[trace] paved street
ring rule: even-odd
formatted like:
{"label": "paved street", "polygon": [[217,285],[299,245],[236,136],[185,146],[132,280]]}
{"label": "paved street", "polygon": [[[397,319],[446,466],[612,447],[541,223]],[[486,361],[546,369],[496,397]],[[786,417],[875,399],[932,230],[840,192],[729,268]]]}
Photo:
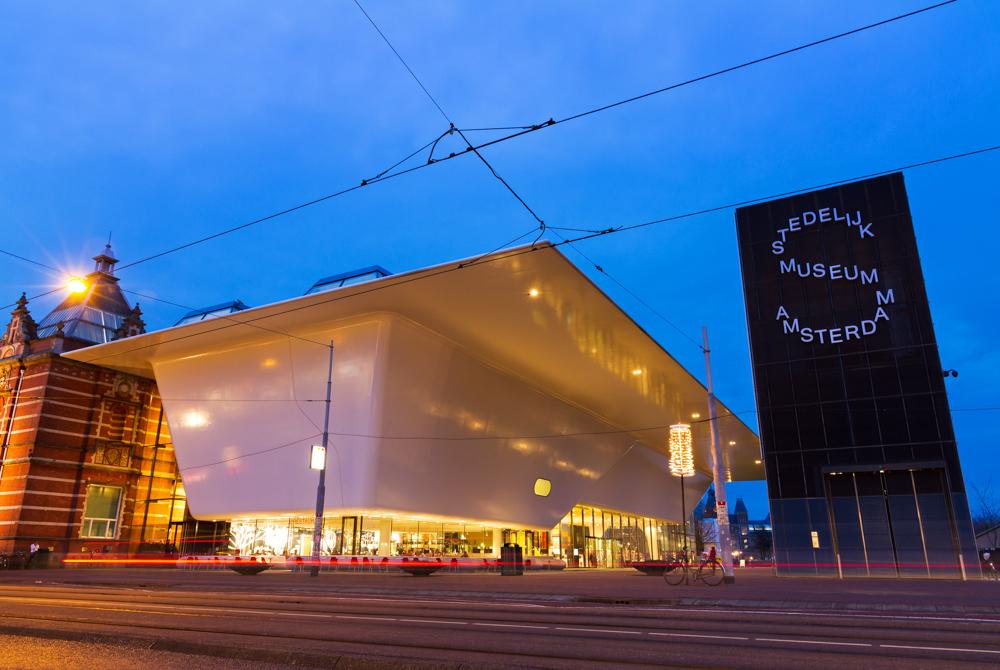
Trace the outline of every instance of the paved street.
{"label": "paved street", "polygon": [[[98,663],[82,662],[94,648],[79,644],[95,635],[101,644],[129,643],[132,664],[168,668],[173,656],[158,660],[158,654],[199,654],[186,660],[187,667],[221,667],[237,658],[285,665],[343,668],[350,658],[365,657],[353,667],[401,667],[404,660],[449,667],[629,668],[642,667],[813,668],[913,668],[996,667],[1000,660],[1000,615],[964,613],[947,614],[912,611],[836,611],[803,608],[654,605],[622,605],[522,594],[515,598],[465,591],[428,595],[425,589],[450,583],[449,577],[424,580],[377,576],[325,575],[313,582],[303,575],[273,575],[270,582],[224,574],[210,575],[207,581],[186,574],[149,571],[147,583],[133,578],[133,585],[61,584],[40,577],[74,577],[73,571],[21,576],[20,584],[7,572],[0,587],[0,633],[21,636],[14,645],[6,637],[0,649],[16,648],[18,654],[0,654],[2,667],[58,667],[25,662],[70,653],[68,667],[99,667],[114,655],[97,654]],[[507,580],[491,575],[467,576],[483,585],[533,584],[554,590],[552,576]],[[382,587],[380,593],[347,593],[335,585],[353,579]],[[74,575],[114,581],[115,572],[83,571]],[[661,580],[636,578],[651,593],[665,590]],[[792,592],[814,580],[773,580]],[[902,592],[929,583],[895,583]],[[608,579],[625,579],[628,573],[603,573]],[[690,592],[704,592],[706,587],[688,587]],[[864,583],[846,582],[852,590]],[[421,591],[404,591],[422,583]],[[821,582],[836,589],[841,583]]]}

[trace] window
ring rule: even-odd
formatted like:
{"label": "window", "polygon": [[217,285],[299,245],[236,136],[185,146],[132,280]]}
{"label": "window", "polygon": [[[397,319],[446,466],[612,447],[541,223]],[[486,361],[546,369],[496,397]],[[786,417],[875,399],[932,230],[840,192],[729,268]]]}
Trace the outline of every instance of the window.
{"label": "window", "polygon": [[81,538],[97,538],[108,539],[116,537],[118,520],[122,495],[122,489],[117,487],[98,485],[88,485],[86,500],[81,528]]}

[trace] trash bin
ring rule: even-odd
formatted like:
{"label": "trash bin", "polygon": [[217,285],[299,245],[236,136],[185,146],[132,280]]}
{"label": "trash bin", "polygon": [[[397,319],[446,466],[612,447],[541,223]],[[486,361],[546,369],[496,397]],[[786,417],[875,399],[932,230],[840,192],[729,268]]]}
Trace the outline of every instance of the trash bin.
{"label": "trash bin", "polygon": [[500,574],[503,576],[518,576],[524,574],[523,552],[521,546],[516,544],[506,543],[501,546],[500,567]]}

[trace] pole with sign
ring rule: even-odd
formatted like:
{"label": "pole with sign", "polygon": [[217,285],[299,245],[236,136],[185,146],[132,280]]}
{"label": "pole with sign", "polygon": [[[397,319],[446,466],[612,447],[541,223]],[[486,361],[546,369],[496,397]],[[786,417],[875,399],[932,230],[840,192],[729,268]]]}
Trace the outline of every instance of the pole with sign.
{"label": "pole with sign", "polygon": [[735,579],[733,569],[733,560],[728,511],[726,499],[726,481],[721,443],[718,430],[716,401],[713,391],[712,372],[710,358],[710,352],[707,327],[703,326],[702,330],[703,338],[702,348],[705,358],[709,419],[711,432],[713,473],[717,512],[717,523],[719,551],[726,583],[733,583]]}
{"label": "pole with sign", "polygon": [[317,489],[314,526],[310,575],[316,578],[319,574],[320,562],[320,554],[323,530],[323,514],[325,503],[325,480],[327,460],[326,456],[329,434],[330,409],[332,389],[332,375],[334,346],[331,340],[329,347],[328,377],[327,381],[323,432],[321,445],[312,445],[310,459],[310,467],[319,471],[319,479]]}

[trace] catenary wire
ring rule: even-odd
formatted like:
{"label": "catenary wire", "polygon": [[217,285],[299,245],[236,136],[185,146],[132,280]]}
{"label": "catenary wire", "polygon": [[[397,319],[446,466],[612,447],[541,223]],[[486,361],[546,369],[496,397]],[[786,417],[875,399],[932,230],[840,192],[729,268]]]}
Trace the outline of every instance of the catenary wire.
{"label": "catenary wire", "polygon": [[512,186],[496,170],[492,165],[472,144],[461,129],[457,128],[452,120],[437,101],[378,25],[361,4],[359,0],[352,0],[378,34],[431,102],[450,125],[448,133],[457,132],[465,143],[468,150],[472,150],[479,159],[493,175],[530,214],[536,220],[544,232],[545,223]]}
{"label": "catenary wire", "polygon": [[673,321],[665,316],[646,301],[609,273],[602,265],[598,263],[585,253],[569,240],[556,232],[556,234],[566,242],[570,248],[578,254],[586,261],[598,272],[606,277],[614,283],[642,305],[648,310],[667,324],[682,336],[700,349],[704,350],[702,343],[690,335]]}
{"label": "catenary wire", "polygon": [[[618,429],[603,431],[583,431],[579,432],[542,435],[514,436],[479,436],[457,437],[429,436],[388,436],[358,433],[330,432],[331,437],[350,437],[368,439],[380,439],[392,441],[469,441],[502,440],[555,439],[559,438],[610,435],[643,432],[666,429],[668,424],[629,429]],[[179,469],[183,472],[211,467],[270,453],[291,447],[320,436],[319,433],[275,446],[211,462]],[[742,412],[722,414],[716,419],[722,419],[755,412],[755,409]],[[711,419],[690,420],[690,424],[706,423]],[[993,408],[970,408],[966,411],[986,409],[1000,410],[1000,406]],[[953,411],[964,411],[957,409]]]}
{"label": "catenary wire", "polygon": [[329,200],[368,186],[397,177],[497,144],[556,125],[582,118],[653,96],[749,67],[912,17],[957,2],[957,0],[948,0],[806,43],[674,84],[558,119],[551,118],[547,121],[527,126],[518,126],[516,132],[475,145],[471,145],[459,152],[396,172],[382,173],[376,178],[363,180],[358,184],[302,203],[192,241],[162,251],[120,266],[119,270],[138,265],[250,227]]}
{"label": "catenary wire", "polygon": [[[268,332],[319,346],[329,350],[329,344],[296,335],[277,329],[270,328],[256,324],[244,324]],[[190,311],[196,311],[197,308],[192,307],[161,298],[146,294],[133,290],[121,288],[121,290],[133,295]],[[218,318],[230,321],[236,324],[242,324],[242,321],[230,315],[218,315],[212,318]]]}
{"label": "catenary wire", "polygon": [[223,464],[247,458],[266,454],[301,444],[301,443],[321,436],[321,434],[313,434],[276,446],[240,455],[208,463],[181,468],[177,468],[182,472],[186,472],[191,470],[200,469]]}
{"label": "catenary wire", "polygon": [[0,254],[15,258],[28,263],[59,273],[63,272],[62,271],[52,266],[2,249],[0,249]]}
{"label": "catenary wire", "polygon": [[485,264],[497,262],[542,249],[623,232],[694,217],[736,207],[762,202],[831,186],[918,167],[936,164],[1000,150],[1000,145],[969,151],[884,170],[787,191],[747,199],[632,225],[615,227],[600,232],[548,243],[543,246],[534,246],[513,250],[508,253],[482,258],[476,262],[467,261],[453,264],[420,274],[395,280],[388,278],[346,295],[339,295],[335,292],[323,300],[307,305],[300,305],[262,316],[237,320],[233,324],[172,338],[158,343],[143,345],[120,352],[97,357],[91,360],[98,360],[202,335],[253,322],[360,296],[398,286]]}

